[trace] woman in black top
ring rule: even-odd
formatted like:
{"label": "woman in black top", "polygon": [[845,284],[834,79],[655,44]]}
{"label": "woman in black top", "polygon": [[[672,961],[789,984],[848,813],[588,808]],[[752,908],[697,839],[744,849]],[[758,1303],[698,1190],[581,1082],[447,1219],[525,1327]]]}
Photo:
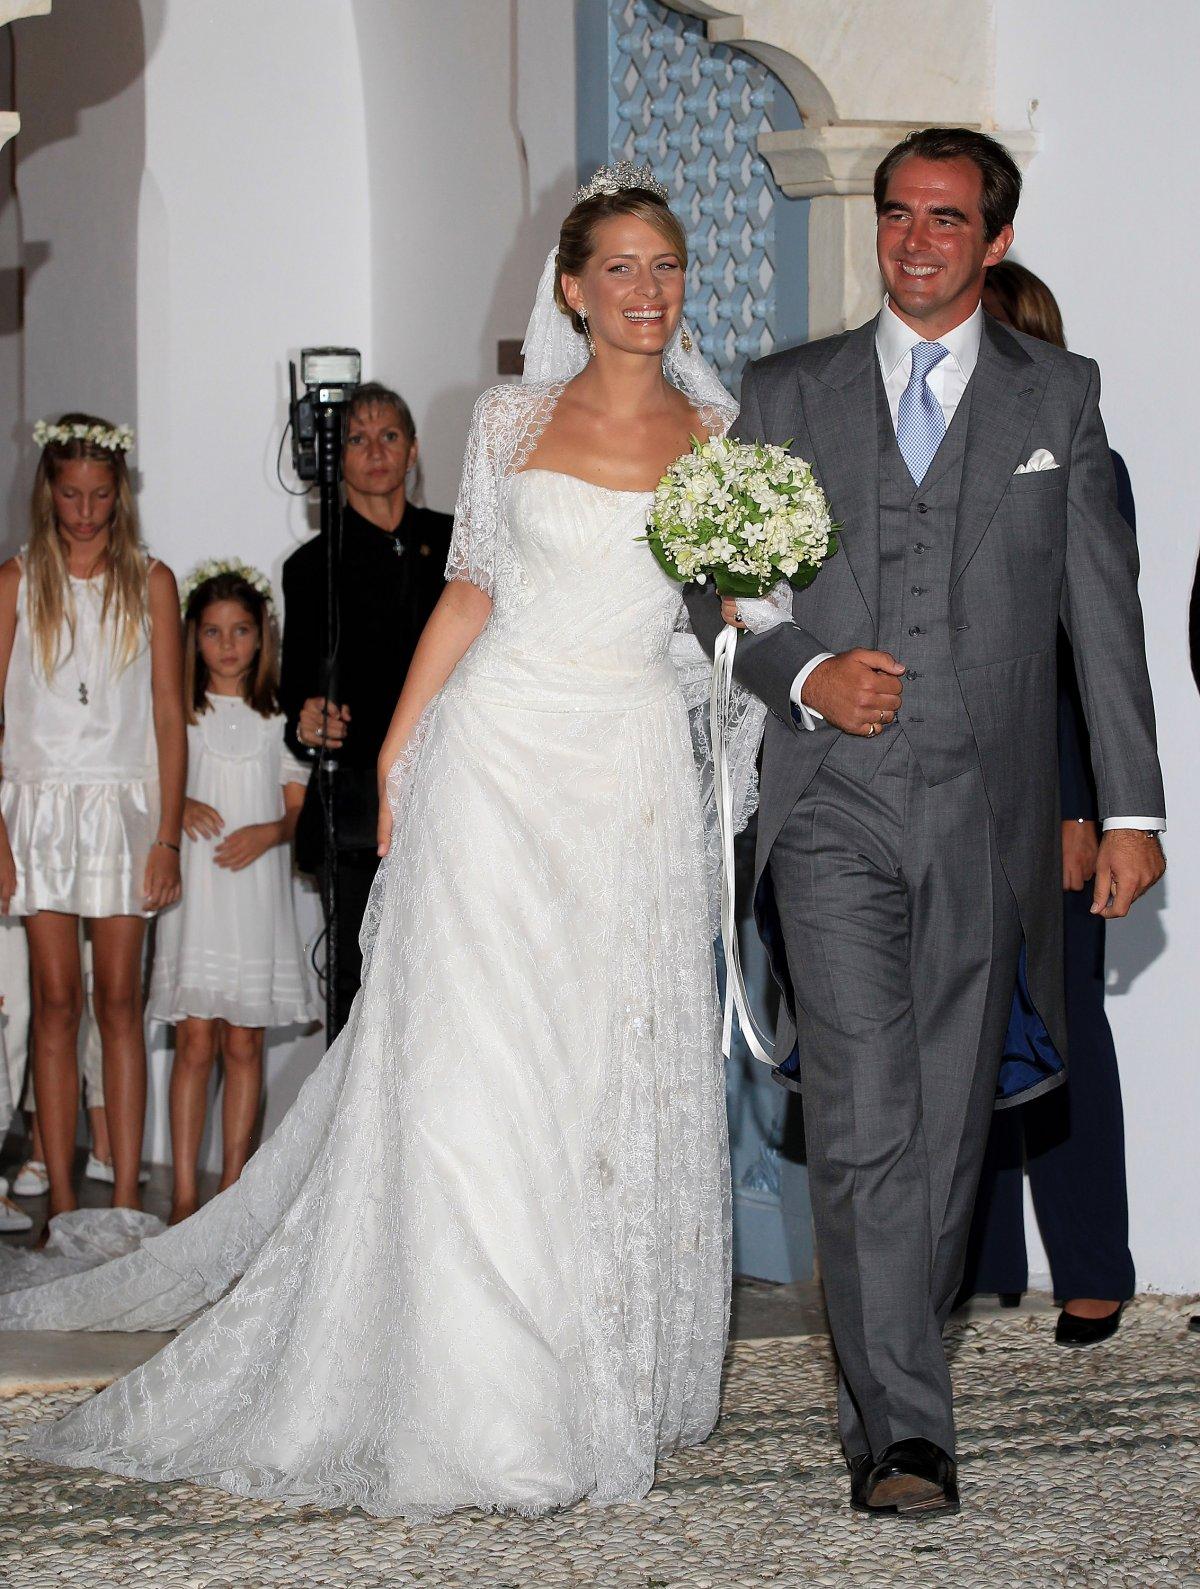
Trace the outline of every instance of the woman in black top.
{"label": "woman in black top", "polygon": [[[348,414],[343,464],[346,497],[342,522],[336,650],[337,700],[324,700],[327,635],[327,556],[325,535],[319,535],[289,556],[283,568],[284,621],[281,697],[291,747],[314,759],[323,745],[337,757],[335,808],[337,855],[337,1030],[344,1023],[362,974],[358,935],[376,865],[377,759],[419,636],[442,591],[452,517],[413,505],[407,498],[407,479],[417,460],[418,445],[411,413],[401,396],[375,382],[360,386]],[[319,872],[325,864],[325,822],[318,779],[311,780],[297,833],[297,860],[303,870]]]}

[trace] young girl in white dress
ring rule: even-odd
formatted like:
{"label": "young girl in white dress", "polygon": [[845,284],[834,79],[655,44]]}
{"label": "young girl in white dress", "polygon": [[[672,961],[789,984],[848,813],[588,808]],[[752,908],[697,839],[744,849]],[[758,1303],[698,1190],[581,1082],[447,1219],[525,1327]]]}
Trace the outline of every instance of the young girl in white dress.
{"label": "young girl in white dress", "polygon": [[277,712],[278,650],[267,579],[256,570],[232,561],[199,567],[184,581],[185,637],[184,688],[189,764],[183,847],[184,898],[160,919],[148,1006],[151,1018],[176,1025],[176,1053],[169,1090],[174,1186],[171,1222],[176,1224],[198,1208],[197,1168],[212,1068],[220,1048],[224,1070],[222,1117],[222,1192],[239,1178],[251,1149],[261,1098],[265,1028],[311,1020],[315,1005],[296,920],[290,870],[290,845],[310,771],[283,746],[284,717]]}
{"label": "young girl in white dress", "polygon": [[0,567],[0,676],[6,727],[0,802],[0,910],[23,917],[30,950],[33,1067],[38,1118],[48,1174],[50,1217],[76,1208],[72,1174],[78,1100],[76,1048],[83,1002],[79,918],[92,921],[95,1011],[103,1050],[104,1087],[114,1170],[113,1206],[136,1210],[146,1091],[141,972],[146,919],[180,896],[179,853],[186,751],[181,692],[181,638],[175,579],[141,545],[125,456],[133,433],[92,415],[68,413],[56,424],[39,423],[34,434],[42,449],[34,482],[29,546]]}

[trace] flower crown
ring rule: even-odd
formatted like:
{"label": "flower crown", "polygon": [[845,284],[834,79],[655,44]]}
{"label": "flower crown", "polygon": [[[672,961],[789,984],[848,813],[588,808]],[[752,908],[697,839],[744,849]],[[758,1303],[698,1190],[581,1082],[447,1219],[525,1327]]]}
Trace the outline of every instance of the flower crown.
{"label": "flower crown", "polygon": [[609,195],[632,189],[642,189],[650,192],[665,203],[669,200],[669,191],[648,165],[638,166],[628,159],[617,162],[613,165],[601,167],[588,182],[576,191],[573,204],[577,204],[601,195]]}
{"label": "flower crown", "polygon": [[68,444],[72,442],[84,442],[112,451],[128,452],[135,444],[135,431],[130,427],[125,425],[110,427],[99,424],[88,425],[81,423],[63,424],[40,420],[33,426],[33,440],[40,449],[52,444]]}
{"label": "flower crown", "polygon": [[197,589],[208,580],[223,575],[233,575],[245,582],[261,595],[270,607],[274,608],[274,595],[270,580],[259,570],[235,558],[218,558],[204,561],[196,565],[184,578],[179,591],[181,609],[185,615],[191,599]]}

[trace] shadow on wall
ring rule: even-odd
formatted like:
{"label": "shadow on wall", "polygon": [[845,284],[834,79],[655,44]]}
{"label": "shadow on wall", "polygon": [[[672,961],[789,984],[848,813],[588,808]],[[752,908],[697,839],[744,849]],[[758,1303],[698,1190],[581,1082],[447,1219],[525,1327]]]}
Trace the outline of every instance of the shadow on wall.
{"label": "shadow on wall", "polygon": [[0,398],[10,422],[0,429],[0,482],[8,512],[2,552],[11,552],[26,536],[27,499],[35,458],[29,431],[44,406],[90,406],[136,425],[138,209],[145,153],[144,69],[162,29],[163,7],[152,14],[148,35],[139,0],[57,0],[52,12],[0,29],[0,73],[12,77],[11,99],[22,115],[22,129],[10,148],[0,183]]}
{"label": "shadow on wall", "polygon": [[[452,508],[472,407],[481,390],[497,382],[497,342],[522,335],[547,250],[554,243],[575,186],[573,95],[561,91],[567,77],[573,82],[573,8],[550,3],[473,6],[466,0],[414,9],[425,18],[419,26],[371,0],[354,0],[367,122],[375,322],[374,374],[393,383],[413,401],[425,460],[426,488],[413,496],[442,511]],[[428,309],[448,302],[458,306],[441,333],[431,333]],[[414,144],[412,159],[397,160],[397,140]],[[413,251],[413,227],[419,228],[421,250]],[[463,48],[462,30],[469,29],[470,47]]]}
{"label": "shadow on wall", "polygon": [[1106,995],[1119,996],[1129,993],[1137,979],[1164,952],[1168,941],[1164,921],[1169,905],[1171,879],[1169,874],[1160,885],[1139,901],[1124,920],[1109,923],[1106,932]]}
{"label": "shadow on wall", "polygon": [[[522,338],[532,309],[546,252],[557,243],[561,223],[566,213],[556,184],[545,193],[494,271],[491,305],[484,324],[479,352],[480,367],[489,373],[479,387],[458,384],[438,391],[418,418],[424,449],[455,447],[455,474],[460,470],[471,410],[481,391],[502,379],[496,374],[497,344],[501,338]],[[454,501],[435,501],[427,504],[440,511],[452,512]],[[519,324],[512,324],[508,305],[521,304]]]}

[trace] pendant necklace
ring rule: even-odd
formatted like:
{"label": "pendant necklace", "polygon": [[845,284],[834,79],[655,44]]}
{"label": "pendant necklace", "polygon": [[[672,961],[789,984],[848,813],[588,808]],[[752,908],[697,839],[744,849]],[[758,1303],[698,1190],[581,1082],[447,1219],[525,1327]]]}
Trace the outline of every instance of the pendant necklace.
{"label": "pendant necklace", "polygon": [[[78,702],[85,707],[90,705],[87,677],[92,675],[102,637],[103,624],[101,618],[97,615],[97,625],[86,667],[81,673],[77,665],[75,669],[78,681]],[[82,581],[87,588],[90,596],[93,575]],[[76,620],[78,625],[79,609],[77,604],[76,609]]]}

